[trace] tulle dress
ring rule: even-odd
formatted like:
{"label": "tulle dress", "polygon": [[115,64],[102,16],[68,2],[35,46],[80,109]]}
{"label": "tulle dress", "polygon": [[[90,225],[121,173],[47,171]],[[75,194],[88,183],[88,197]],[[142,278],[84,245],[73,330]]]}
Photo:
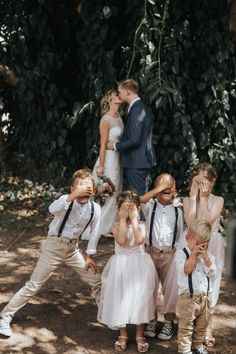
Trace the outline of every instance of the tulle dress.
{"label": "tulle dress", "polygon": [[150,255],[145,252],[144,248],[144,244],[140,245],[136,244],[132,227],[131,225],[128,229],[127,243],[126,246],[119,246],[115,241],[115,254],[109,260],[102,273],[102,281],[101,298],[98,310],[98,321],[106,325],[112,329],[118,329],[127,325],[125,324],[136,324],[147,323],[155,318],[157,290],[157,277],[154,265]]}
{"label": "tulle dress", "polygon": [[[117,195],[121,192],[122,188],[123,174],[122,168],[120,162],[120,156],[118,152],[113,150],[106,150],[106,153],[104,167],[104,174],[111,179],[116,188],[116,191],[112,197],[108,197],[101,211],[100,223],[99,234],[104,235],[111,233],[112,227],[117,220],[117,204],[116,199]],[[121,135],[123,131],[124,127],[123,121],[120,117],[116,118],[108,115],[104,115],[101,120],[100,123],[106,122],[110,127],[108,139],[113,141],[118,142]],[[99,156],[93,170],[93,175],[96,181],[97,177],[96,168],[100,163]]]}
{"label": "tulle dress", "polygon": [[[217,269],[217,273],[213,285],[212,297],[212,301],[211,305],[212,307],[216,306],[219,296],[220,288],[222,273],[224,267],[225,253],[225,243],[223,238],[219,231],[219,229],[220,215],[214,222],[212,226],[212,234],[208,249],[211,254],[215,257],[215,261]],[[207,204],[209,211],[213,210],[217,199],[221,198],[221,197],[210,194],[208,198],[207,199]]]}
{"label": "tulle dress", "polygon": [[[211,307],[215,307],[217,303],[219,296],[222,273],[224,267],[225,251],[225,245],[224,240],[219,231],[219,227],[220,215],[214,222],[212,226],[212,234],[208,249],[211,254],[215,257],[215,261],[217,269],[216,277],[213,283],[212,298],[211,303]],[[177,293],[178,289],[176,277],[173,277],[172,274],[176,273],[175,257],[173,257],[172,263],[171,263],[165,285],[171,290],[168,298],[164,299],[164,312],[175,312],[176,307],[178,298]],[[210,194],[207,198],[207,206],[210,213],[214,208],[214,206],[217,201],[217,199],[221,197]],[[183,236],[178,244],[177,249],[183,249],[186,244],[186,238],[187,230],[184,230]]]}

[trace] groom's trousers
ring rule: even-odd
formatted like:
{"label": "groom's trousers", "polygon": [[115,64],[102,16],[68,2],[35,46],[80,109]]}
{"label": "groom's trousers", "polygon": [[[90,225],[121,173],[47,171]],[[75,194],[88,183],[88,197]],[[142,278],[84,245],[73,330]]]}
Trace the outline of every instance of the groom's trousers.
{"label": "groom's trousers", "polygon": [[150,169],[140,169],[128,168],[124,168],[124,178],[125,176],[124,185],[124,189],[126,189],[130,188],[136,191],[139,195],[143,195],[144,193],[148,191],[148,185],[149,175]]}

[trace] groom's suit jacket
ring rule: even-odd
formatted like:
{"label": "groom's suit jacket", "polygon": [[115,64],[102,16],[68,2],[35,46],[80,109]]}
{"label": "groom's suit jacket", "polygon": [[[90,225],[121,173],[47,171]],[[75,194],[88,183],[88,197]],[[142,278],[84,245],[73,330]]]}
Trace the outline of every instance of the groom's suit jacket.
{"label": "groom's suit jacket", "polygon": [[120,154],[121,158],[121,162],[124,168],[143,169],[148,169],[154,166],[156,163],[155,155],[152,140],[153,116],[150,109],[143,104],[141,100],[137,100],[132,106],[128,115],[128,118],[122,135],[119,142],[116,145],[116,149]]}

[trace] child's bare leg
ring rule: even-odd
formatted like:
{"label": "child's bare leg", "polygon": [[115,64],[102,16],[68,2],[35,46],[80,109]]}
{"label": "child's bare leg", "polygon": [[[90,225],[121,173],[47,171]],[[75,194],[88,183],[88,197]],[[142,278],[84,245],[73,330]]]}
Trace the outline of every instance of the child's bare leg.
{"label": "child's bare leg", "polygon": [[142,325],[136,325],[136,338],[137,348],[138,352],[142,353],[146,353],[147,352],[149,348],[149,344],[146,341],[143,334],[144,330],[144,324],[140,324]]}
{"label": "child's bare leg", "polygon": [[122,352],[126,350],[126,348],[128,340],[128,335],[127,328],[125,327],[121,327],[120,330],[120,334],[117,341],[115,343],[115,350],[119,352]]}

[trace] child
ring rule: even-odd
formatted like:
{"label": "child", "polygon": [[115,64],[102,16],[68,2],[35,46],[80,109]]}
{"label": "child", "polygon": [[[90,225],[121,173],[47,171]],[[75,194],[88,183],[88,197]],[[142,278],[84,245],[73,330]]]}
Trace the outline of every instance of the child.
{"label": "child", "polygon": [[[43,246],[41,255],[34,271],[30,279],[13,297],[0,314],[0,333],[3,338],[9,338],[11,335],[10,323],[15,313],[27,303],[32,296],[36,294],[53,273],[56,268],[63,263],[73,268],[78,273],[80,280],[87,282],[92,288],[93,294],[98,302],[100,287],[100,275],[96,274],[97,270],[96,265],[91,256],[96,253],[96,246],[97,248],[100,211],[100,206],[94,202],[90,202],[90,198],[94,193],[93,181],[91,171],[87,169],[81,169],[73,174],[71,186],[71,193],[68,195],[63,195],[49,206],[49,212],[55,216],[49,226],[48,236]],[[79,237],[90,223],[91,231],[90,239],[88,243],[86,261],[77,247]],[[86,272],[86,267],[96,272]]]}
{"label": "child", "polygon": [[102,285],[101,298],[98,313],[98,321],[113,329],[120,329],[120,335],[115,343],[115,350],[119,352],[125,351],[128,341],[127,324],[136,324],[136,336],[137,350],[141,353],[147,352],[149,347],[143,336],[143,324],[148,322],[154,317],[156,293],[157,278],[154,266],[150,256],[145,251],[144,246],[144,242],[146,231],[145,224],[139,221],[139,211],[140,203],[138,194],[132,191],[123,191],[118,198],[119,223],[114,225],[113,230],[115,241],[115,255],[112,256],[105,267],[102,276]]}
{"label": "child", "polygon": [[176,252],[176,260],[178,288],[179,297],[177,307],[179,315],[178,340],[178,352],[185,354],[208,354],[203,345],[204,336],[210,313],[210,307],[212,287],[211,282],[216,273],[216,268],[213,256],[207,250],[212,230],[210,223],[204,220],[196,220],[190,224],[187,236],[187,242],[186,247]]}
{"label": "child", "polygon": [[[182,210],[173,205],[173,199],[175,195],[175,180],[170,174],[164,173],[156,177],[154,189],[148,192],[141,197],[141,203],[147,203],[145,204],[141,204],[141,208],[144,213],[147,220],[148,229],[145,242],[146,244],[146,250],[151,256],[163,289],[164,299],[164,304],[169,301],[169,297],[176,273],[173,270],[172,274],[168,274],[169,268],[173,259],[176,247],[182,233],[183,227],[183,215]],[[158,335],[158,338],[162,340],[169,340],[173,336],[174,330],[175,308],[174,306],[172,313],[164,305],[164,314],[165,322],[161,331]],[[144,332],[145,336],[152,337],[156,337],[156,327],[157,323],[155,319],[147,325]],[[177,285],[176,285],[174,294],[171,296],[176,298],[175,303],[177,303]],[[171,278],[167,285],[167,275]],[[155,196],[157,200],[152,199]]]}
{"label": "child", "polygon": [[217,176],[215,168],[209,163],[198,163],[193,169],[191,173],[190,186],[190,196],[183,199],[184,213],[184,217],[187,225],[189,226],[191,222],[197,219],[204,219],[210,222],[213,232],[209,246],[209,250],[215,257],[217,269],[217,275],[213,285],[211,314],[208,327],[206,331],[205,342],[206,346],[214,346],[215,342],[215,339],[212,334],[212,322],[214,309],[218,300],[222,272],[224,265],[224,254],[225,248],[223,239],[218,230],[220,217],[224,202],[223,198],[212,194],[211,192],[215,184]]}

